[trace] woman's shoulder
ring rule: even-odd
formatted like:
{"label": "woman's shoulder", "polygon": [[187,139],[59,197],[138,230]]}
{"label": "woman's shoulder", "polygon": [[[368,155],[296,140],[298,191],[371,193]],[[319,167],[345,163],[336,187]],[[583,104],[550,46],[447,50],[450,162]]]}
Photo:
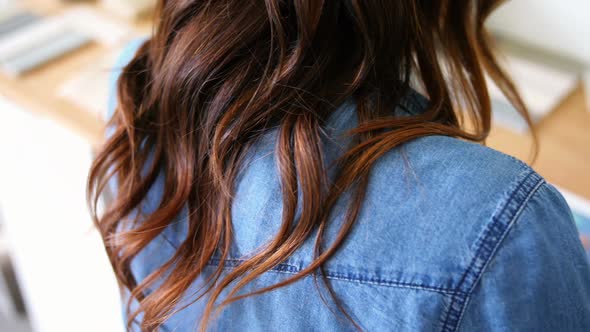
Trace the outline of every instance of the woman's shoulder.
{"label": "woman's shoulder", "polygon": [[[383,156],[372,171],[365,204],[351,236],[327,268],[327,273],[360,275],[381,285],[415,289],[451,295],[443,321],[444,330],[454,330],[462,325],[467,330],[493,330],[512,326],[526,328],[528,323],[543,329],[543,324],[550,324],[552,329],[559,329],[560,324],[573,331],[590,325],[590,269],[570,209],[558,190],[525,163],[484,146],[448,137],[432,136],[417,139]],[[534,323],[522,318],[532,311],[541,319]],[[577,309],[565,311],[561,307]],[[347,271],[339,271],[344,265]]]}
{"label": "woman's shoulder", "polygon": [[[336,264],[340,266],[354,266],[375,278],[401,284],[411,281],[418,286],[467,296],[498,252],[510,251],[523,253],[540,247],[538,259],[543,262],[547,253],[561,248],[549,248],[556,244],[555,240],[567,238],[568,244],[561,244],[584,259],[570,210],[560,193],[528,165],[514,158],[480,145],[448,137],[432,136],[414,140],[384,155],[372,168],[364,205],[350,238],[337,255]],[[504,240],[511,233],[517,245],[507,246]]]}
{"label": "woman's shoulder", "polygon": [[[495,238],[493,233],[501,227],[507,230],[520,219],[533,216],[537,223],[574,223],[570,209],[561,194],[529,165],[518,159],[482,145],[455,138],[442,136],[429,136],[414,140],[386,154],[376,163],[371,175],[367,204],[373,215],[380,209],[385,209],[379,215],[400,216],[400,206],[408,206],[407,219],[411,220],[410,224],[435,224],[423,227],[446,229],[431,241],[452,239],[447,245],[457,245],[456,249],[477,246],[478,241]],[[466,254],[457,252],[458,257]],[[390,204],[384,204],[384,197]],[[448,238],[440,237],[447,234]],[[540,200],[544,204],[537,204]]]}
{"label": "woman's shoulder", "polygon": [[[590,268],[570,208],[559,191],[527,164],[515,158],[481,145],[447,137],[433,136],[416,140],[403,148],[417,187],[422,187],[429,202],[422,202],[415,211],[429,215],[432,226],[418,222],[419,228],[430,227],[429,235],[421,239],[422,246],[416,242],[412,243],[415,249],[427,257],[428,273],[437,275],[442,271],[447,272],[449,289],[454,295],[444,318],[443,330],[454,330],[461,326],[466,330],[500,330],[508,326],[515,330],[524,329],[578,331],[590,327]],[[522,317],[538,317],[534,323]]]}
{"label": "woman's shoulder", "polygon": [[480,210],[487,205],[492,207],[520,199],[509,192],[515,187],[531,193],[536,187],[546,182],[531,166],[518,159],[480,144],[451,137],[434,135],[415,139],[385,154],[376,164],[372,173],[374,179],[372,189],[381,192],[400,188],[415,189],[416,198],[423,200],[429,198],[432,204],[442,204],[461,209],[463,214],[466,208]]}

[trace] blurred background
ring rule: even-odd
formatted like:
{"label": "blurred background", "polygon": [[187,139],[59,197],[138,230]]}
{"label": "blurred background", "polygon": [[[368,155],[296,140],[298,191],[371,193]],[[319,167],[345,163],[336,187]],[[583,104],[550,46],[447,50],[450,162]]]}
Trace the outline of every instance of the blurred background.
{"label": "blurred background", "polygon": [[[122,47],[132,39],[150,34],[154,0],[99,0],[95,1],[19,0],[0,0],[0,331],[79,331],[83,325],[85,331],[122,331],[118,290],[99,236],[92,226],[85,202],[85,184],[94,149],[100,144],[104,128],[109,78]],[[502,61],[512,76],[531,110],[540,145],[539,155],[532,167],[561,190],[573,210],[583,244],[590,249],[590,37],[590,2],[586,0],[512,0],[500,8],[488,22],[502,56]],[[531,163],[532,140],[528,128],[492,85],[495,125],[487,145]]]}

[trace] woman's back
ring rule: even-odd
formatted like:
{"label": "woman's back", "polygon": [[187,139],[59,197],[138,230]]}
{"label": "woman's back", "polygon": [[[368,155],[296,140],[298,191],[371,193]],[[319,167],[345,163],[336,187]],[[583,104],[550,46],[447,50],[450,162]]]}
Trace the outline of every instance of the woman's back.
{"label": "woman's back", "polygon": [[[590,327],[590,270],[568,207],[559,193],[528,166],[513,158],[480,145],[442,136],[431,136],[415,140],[387,153],[373,166],[363,208],[350,234],[340,249],[326,264],[324,270],[335,294],[355,321],[366,331],[540,330],[582,331]],[[282,210],[281,191],[274,151],[277,131],[269,131],[253,147],[238,178],[232,213],[234,243],[224,265],[230,269],[270,241],[279,230]],[[328,297],[327,306],[318,295],[313,277],[309,276],[291,285],[254,297],[249,297],[229,305],[214,324],[219,330],[278,331],[330,331],[354,329],[345,318],[336,319],[330,310],[338,310]],[[171,257],[188,235],[187,215],[181,214],[156,240],[140,253],[133,263],[133,273],[141,281]],[[342,134],[357,125],[355,106],[346,104],[330,118],[325,128],[324,149],[328,164],[342,154],[350,143]],[[313,241],[307,241],[295,254],[245,287],[243,293],[278,283],[309,265],[313,254]],[[164,324],[164,331],[193,331],[203,314],[204,298],[175,315]],[[428,100],[412,91],[395,111],[401,116],[423,112]],[[335,208],[326,237],[327,244],[331,242],[342,225],[349,197],[345,195]],[[144,205],[144,212],[155,210],[162,198],[162,182],[157,180]],[[219,257],[211,259],[208,267],[190,289],[196,290],[219,264]],[[123,61],[135,51],[132,43]]]}
{"label": "woman's back", "polygon": [[[131,329],[182,331],[213,329],[258,331],[277,330],[411,330],[440,331],[465,330],[586,330],[590,328],[590,270],[569,210],[560,194],[524,163],[470,141],[483,141],[490,128],[491,111],[484,73],[488,73],[526,117],[526,111],[512,85],[495,63],[482,24],[497,2],[342,1],[223,1],[160,1],[160,20],[152,38],[129,45],[115,79],[108,141],[92,167],[89,188],[98,225],[117,276],[130,305],[125,315]],[[96,202],[109,183],[114,194],[104,213],[99,215]],[[425,90],[428,99],[409,88],[413,80]],[[473,129],[467,131],[461,118],[471,114]]]}

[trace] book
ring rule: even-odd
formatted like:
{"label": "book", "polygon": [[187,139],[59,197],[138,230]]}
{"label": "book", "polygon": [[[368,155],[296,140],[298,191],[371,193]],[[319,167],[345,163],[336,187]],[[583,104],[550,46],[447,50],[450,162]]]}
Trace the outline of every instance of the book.
{"label": "book", "polygon": [[28,25],[37,21],[41,18],[40,17],[31,13],[27,12],[21,12],[13,15],[2,18],[0,18],[0,38],[11,33],[12,32],[17,30]]}
{"label": "book", "polygon": [[63,20],[53,19],[45,19],[36,22],[11,33],[0,40],[0,63],[33,49],[67,30],[68,26],[67,22]]}
{"label": "book", "polygon": [[19,53],[8,59],[0,63],[2,70],[12,76],[18,76],[58,58],[75,50],[91,42],[91,38],[78,32],[71,30],[64,30],[41,43],[37,44],[21,53]]}
{"label": "book", "polygon": [[112,20],[99,12],[87,7],[74,7],[59,15],[46,17],[38,19],[24,17],[20,19],[31,23],[5,34],[0,40],[0,70],[12,76],[18,76],[76,50],[94,41],[108,47],[113,47],[128,39],[133,37],[130,27]]}

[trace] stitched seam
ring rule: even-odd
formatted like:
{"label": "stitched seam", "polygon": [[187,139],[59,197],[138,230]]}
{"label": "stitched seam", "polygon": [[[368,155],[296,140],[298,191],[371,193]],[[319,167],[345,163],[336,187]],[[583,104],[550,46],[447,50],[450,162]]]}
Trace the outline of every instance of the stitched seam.
{"label": "stitched seam", "polygon": [[[344,281],[349,282],[387,287],[391,287],[413,289],[434,292],[445,295],[452,295],[457,293],[458,290],[439,287],[435,287],[421,284],[403,282],[399,281],[385,280],[377,280],[364,278],[348,277],[338,273],[330,272],[326,272],[326,278],[332,280]],[[290,274],[297,274],[302,270],[296,266],[286,263],[282,263],[268,270],[268,272],[272,272]],[[234,267],[238,264],[244,262],[244,260],[238,259],[226,259],[225,261],[231,264],[223,267],[225,269],[229,269]],[[221,261],[218,259],[213,259],[207,264],[211,266],[216,266]]]}
{"label": "stitched seam", "polygon": [[[459,320],[463,314],[466,302],[470,297],[473,290],[483,271],[488,264],[505,235],[511,228],[515,220],[520,214],[522,210],[530,198],[545,181],[533,171],[531,170],[509,195],[499,212],[493,214],[491,223],[486,226],[476,242],[477,246],[475,250],[475,254],[457,286],[456,293],[452,297],[441,330],[446,331],[455,331],[458,327]],[[510,221],[500,230],[494,228],[502,227],[502,216],[506,213],[511,213],[507,210],[515,198],[515,195],[519,194],[525,185],[529,184],[532,176],[539,178],[532,188],[526,195],[522,202],[517,202],[518,207],[512,216],[508,215]],[[489,243],[490,233],[500,231],[498,240],[494,243]],[[478,269],[474,266],[481,258],[485,261]],[[475,276],[471,282],[467,281],[468,276],[474,272]],[[452,314],[459,315],[455,319],[455,323],[450,322]],[[485,245],[492,245],[491,249],[484,250]],[[454,309],[455,304],[459,306],[459,309]],[[481,257],[486,253],[489,257]],[[467,288],[466,292],[463,288]]]}
{"label": "stitched seam", "polygon": [[505,239],[510,233],[514,226],[518,221],[518,219],[532,197],[539,189],[546,182],[541,178],[527,196],[509,223],[506,230],[498,241],[497,245],[493,248],[489,258],[487,260],[482,267],[481,271],[477,277],[472,284],[467,297],[460,314],[457,324],[456,329],[460,326],[465,311],[471,297],[472,293],[479,281],[482,277],[490,263],[492,261],[499,250],[501,245]]}
{"label": "stitched seam", "polygon": [[178,250],[178,248],[164,233],[163,231],[160,235],[164,240],[168,244],[175,250]]}
{"label": "stitched seam", "polygon": [[446,295],[450,295],[454,293],[454,290],[436,287],[428,286],[420,284],[407,283],[396,281],[378,281],[369,279],[355,278],[346,277],[340,276],[336,274],[330,274],[326,273],[326,277],[327,279],[358,283],[363,284],[367,284],[388,287],[403,288],[420,290],[434,292]]}
{"label": "stitched seam", "polygon": [[[480,255],[483,248],[484,241],[489,237],[489,233],[493,230],[491,226],[485,227],[481,236],[479,237],[485,240],[479,241],[476,249],[475,254],[466,270],[464,272],[457,286],[458,291],[461,288],[470,272],[472,271],[475,264]],[[449,330],[456,330],[456,325],[454,328],[448,327],[450,318],[453,311],[453,307],[456,301],[461,300],[465,301],[467,299],[458,299],[457,296],[453,295],[442,327],[442,331]],[[519,183],[517,187],[513,190],[503,206],[501,210],[497,215],[501,216],[507,208],[509,204],[513,198],[515,193],[518,192],[532,173],[528,173],[524,180]],[[493,214],[492,219],[493,221],[491,225],[495,225],[497,220]]]}
{"label": "stitched seam", "polygon": [[[461,324],[465,311],[465,309],[470,301],[472,297],[472,293],[470,292],[465,298],[456,324],[453,330],[458,330]],[[476,282],[473,284],[475,285],[478,283]],[[486,261],[486,265],[487,267],[487,263]],[[482,273],[480,275],[484,273],[482,271]]]}
{"label": "stitched seam", "polygon": [[[467,295],[465,292],[452,288],[439,287],[415,283],[410,283],[396,280],[365,278],[345,276],[341,273],[326,271],[326,276],[328,279],[380,286],[414,289],[434,292],[446,295],[452,295],[456,294]],[[298,273],[302,270],[298,266],[287,263],[281,263],[269,270],[271,272],[294,274]],[[244,259],[226,258],[224,261],[231,264],[223,266],[225,270],[236,266],[246,261]],[[173,242],[162,232],[161,236],[165,242],[173,248],[177,249]],[[220,258],[213,258],[206,264],[212,266],[217,266],[220,262]]]}
{"label": "stitched seam", "polygon": [[475,271],[476,276],[473,282],[467,287],[468,291],[461,291],[462,294],[468,293],[466,297],[460,298],[453,296],[443,326],[443,330],[455,331],[458,327],[458,318],[453,328],[449,326],[449,321],[454,310],[453,307],[456,302],[461,301],[457,304],[460,306],[459,315],[462,315],[466,302],[480,277],[484,268],[486,267],[491,257],[512,225],[515,218],[520,212],[530,197],[544,181],[542,178],[537,182],[532,190],[528,193],[526,198],[519,205],[519,207],[512,217],[510,217],[510,221],[506,226],[499,238],[489,253],[490,257],[487,258],[478,272],[474,267],[484,251],[484,247],[489,238],[490,234],[501,222],[501,217],[506,211],[516,195],[535,173],[532,170],[518,185],[511,193],[499,213],[495,213],[492,217],[493,222],[486,227],[478,240],[478,244],[476,249],[475,254],[468,267],[464,273],[457,287],[459,291],[466,282],[468,275]]}
{"label": "stitched seam", "polygon": [[427,290],[436,292],[444,294],[453,294],[456,290],[442,287],[438,287],[427,285],[415,283],[411,283],[395,280],[389,280],[370,278],[363,278],[346,276],[341,273],[326,271],[326,277],[330,279],[370,284],[388,287],[402,287],[418,289]]}

